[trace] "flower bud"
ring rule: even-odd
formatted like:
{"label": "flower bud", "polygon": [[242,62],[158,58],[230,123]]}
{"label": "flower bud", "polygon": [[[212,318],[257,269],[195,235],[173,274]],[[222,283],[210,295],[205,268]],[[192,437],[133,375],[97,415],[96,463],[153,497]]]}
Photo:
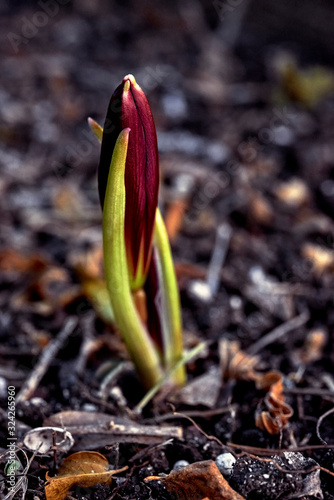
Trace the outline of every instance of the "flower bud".
{"label": "flower bud", "polygon": [[131,290],[135,290],[142,287],[145,282],[151,258],[153,232],[158,199],[159,172],[158,167],[158,155],[156,131],[152,114],[144,93],[137,83],[132,75],[127,75],[111,97],[104,126],[98,175],[98,180],[100,201],[103,208],[110,165],[117,138],[123,129],[130,128],[129,138],[124,177],[126,198],[125,207],[125,242]]}

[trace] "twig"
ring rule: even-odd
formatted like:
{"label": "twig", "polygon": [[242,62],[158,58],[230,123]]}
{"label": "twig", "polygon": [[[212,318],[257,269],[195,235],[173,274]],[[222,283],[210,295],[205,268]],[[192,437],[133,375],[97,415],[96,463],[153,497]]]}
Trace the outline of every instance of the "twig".
{"label": "twig", "polygon": [[309,313],[305,310],[303,313],[280,325],[267,334],[261,338],[247,349],[248,354],[254,355],[260,351],[265,347],[275,342],[283,337],[288,333],[293,330],[298,328],[303,325],[308,321],[309,317]]}
{"label": "twig", "polygon": [[142,464],[133,466],[130,471],[125,481],[115,488],[111,496],[107,498],[107,500],[111,500],[115,498],[115,497],[118,493],[118,491],[126,487],[128,483],[129,483],[135,469],[140,468],[138,467],[143,467],[148,464],[146,463]]}
{"label": "twig", "polygon": [[77,319],[73,317],[70,317],[63,328],[59,333],[55,339],[48,344],[42,353],[36,365],[27,380],[26,380],[17,396],[17,403],[28,400],[34,392],[48,369],[51,362],[61,348],[68,337],[73,331],[77,324]]}
{"label": "twig", "polygon": [[100,384],[99,395],[103,401],[106,401],[110,392],[110,389],[112,385],[120,375],[133,366],[129,361],[122,361],[114,368],[109,371]]}
{"label": "twig", "polygon": [[153,445],[150,445],[143,449],[142,449],[129,459],[129,462],[132,463],[139,460],[142,460],[147,456],[151,454],[157,450],[165,447],[172,444],[175,438],[171,438],[161,443]]}
{"label": "twig", "polygon": [[77,359],[75,363],[75,367],[74,369],[77,375],[80,376],[84,373],[88,357],[91,352],[94,343],[92,331],[92,327],[95,316],[95,312],[90,312],[86,314],[80,322],[80,327],[81,325],[83,339]]}
{"label": "twig", "polygon": [[[183,416],[190,417],[196,417],[206,419],[229,412],[231,412],[231,410],[235,411],[237,405],[232,405],[212,410],[190,410],[182,414]],[[161,415],[148,419],[144,420],[144,424],[157,423],[172,419],[176,419],[181,418],[177,414],[173,413],[169,413],[167,414]]]}
{"label": "twig", "polygon": [[214,441],[219,444],[222,448],[226,449],[227,448],[216,436],[210,435],[207,434],[192,418],[185,414],[178,412],[174,412],[174,416],[175,415],[180,418],[184,418],[191,422],[194,427],[209,440]]}
{"label": "twig", "polygon": [[[334,407],[326,412],[318,419],[316,427],[316,433],[319,440],[325,445],[329,444],[320,436],[320,426],[323,420],[333,413],[334,413]],[[333,446],[334,448],[334,445]]]}
{"label": "twig", "polygon": [[317,396],[321,397],[325,399],[333,400],[334,396],[334,392],[330,390],[318,388],[311,387],[309,388],[286,388],[285,386],[284,391],[285,394],[304,395],[313,396]]}
{"label": "twig", "polygon": [[8,380],[16,381],[20,382],[25,379],[26,375],[26,374],[23,370],[15,369],[11,368],[7,366],[4,366],[0,367],[0,377],[4,377]]}
{"label": "twig", "polygon": [[217,230],[215,246],[211,258],[209,265],[207,277],[207,283],[210,290],[212,296],[215,296],[218,290],[219,285],[220,281],[220,271],[225,261],[232,234],[232,229],[228,224],[224,223],[219,226]]}
{"label": "twig", "polygon": [[83,396],[93,403],[104,407],[109,410],[112,414],[115,412],[115,405],[106,401],[105,401],[98,397],[94,397],[90,392],[88,387],[82,382],[79,379],[77,382],[80,390]]}
{"label": "twig", "polygon": [[201,299],[202,301],[209,302],[215,297],[218,291],[221,277],[220,272],[225,261],[232,234],[232,229],[228,224],[224,223],[218,227],[216,234],[216,239],[213,252],[210,261],[206,278],[206,280],[195,280],[191,282],[189,290],[192,295]]}
{"label": "twig", "polygon": [[279,448],[281,449],[273,448],[269,448],[271,449],[266,448],[256,447],[240,444],[229,442],[224,445],[229,448],[235,449],[239,449],[249,454],[251,453],[255,454],[264,455],[277,455],[282,454],[288,452],[299,452],[317,450],[334,449],[334,445],[307,445],[299,446],[292,448]]}

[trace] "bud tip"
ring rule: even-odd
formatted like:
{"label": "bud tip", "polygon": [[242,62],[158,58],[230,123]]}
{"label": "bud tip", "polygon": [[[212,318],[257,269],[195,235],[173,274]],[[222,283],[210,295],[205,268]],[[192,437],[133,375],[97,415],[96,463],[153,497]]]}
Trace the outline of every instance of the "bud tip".
{"label": "bud tip", "polygon": [[137,83],[135,78],[132,74],[128,74],[123,78],[123,82],[125,82],[124,89],[126,84],[127,86],[127,82],[129,82],[128,85],[130,86],[136,87],[136,88],[141,90],[139,85]]}

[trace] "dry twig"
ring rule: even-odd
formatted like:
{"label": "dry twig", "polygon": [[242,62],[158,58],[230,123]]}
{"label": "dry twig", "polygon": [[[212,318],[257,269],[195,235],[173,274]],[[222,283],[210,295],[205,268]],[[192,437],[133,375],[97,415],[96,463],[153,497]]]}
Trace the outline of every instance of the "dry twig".
{"label": "dry twig", "polygon": [[33,370],[18,394],[16,399],[17,403],[26,401],[32,396],[43,377],[48,369],[50,364],[69,336],[73,331],[77,324],[77,319],[73,317],[70,317],[63,328],[54,340],[53,340],[46,346]]}

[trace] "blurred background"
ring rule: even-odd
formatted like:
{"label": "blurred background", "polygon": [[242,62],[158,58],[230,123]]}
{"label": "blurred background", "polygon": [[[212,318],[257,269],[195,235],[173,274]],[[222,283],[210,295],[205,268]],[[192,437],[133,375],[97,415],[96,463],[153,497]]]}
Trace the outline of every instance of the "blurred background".
{"label": "blurred background", "polygon": [[[52,265],[63,267],[48,285],[50,290],[35,289],[29,300],[38,301],[50,295],[49,313],[67,301],[62,294],[78,284],[76,257],[81,251],[101,244],[101,217],[97,192],[96,172],[100,147],[87,126],[88,115],[103,123],[110,96],[125,74],[132,73],[146,93],[156,121],[161,162],[161,205],[167,218],[176,259],[204,266],[199,275],[208,267],[216,237],[216,227],[227,221],[240,235],[232,240],[230,260],[235,250],[240,257],[229,264],[235,277],[224,277],[228,291],[243,295],[242,285],[260,254],[267,271],[280,281],[314,278],[314,250],[305,249],[306,260],[300,260],[301,239],[312,236],[332,266],[334,171],[333,123],[334,4],[330,1],[290,0],[275,2],[260,0],[107,1],[69,0],[12,1],[0,0],[2,42],[0,68],[0,156],[1,270],[11,273],[30,266],[21,256],[40,254]],[[217,311],[201,322],[209,329],[215,321],[221,328],[221,313]],[[256,243],[250,256],[242,254],[254,236]],[[298,222],[302,236],[295,239],[290,233]],[[225,294],[217,304],[233,309]],[[291,308],[285,308],[284,318],[292,316]],[[277,320],[266,318],[264,329]],[[190,326],[198,327],[189,317]],[[9,299],[5,293],[2,304]]]}

